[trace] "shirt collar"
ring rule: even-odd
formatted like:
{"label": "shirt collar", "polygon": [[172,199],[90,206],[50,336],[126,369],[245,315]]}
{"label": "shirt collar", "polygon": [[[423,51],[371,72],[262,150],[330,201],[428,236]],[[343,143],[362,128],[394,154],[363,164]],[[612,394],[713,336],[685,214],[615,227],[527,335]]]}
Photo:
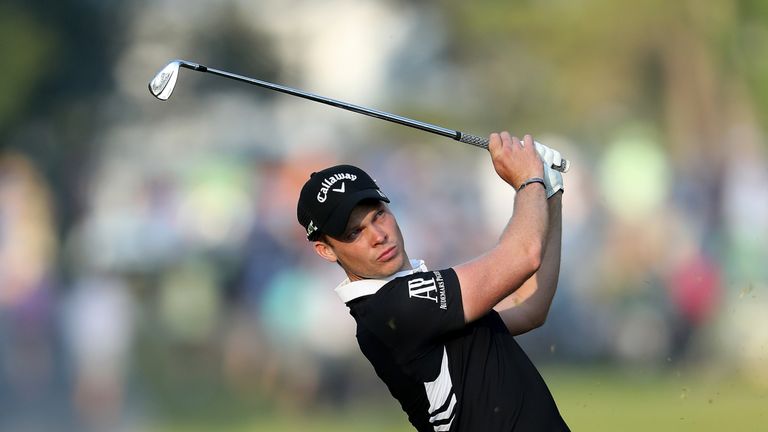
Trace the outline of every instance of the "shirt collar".
{"label": "shirt collar", "polygon": [[398,272],[388,277],[380,279],[365,279],[352,282],[347,278],[338,285],[335,290],[343,302],[346,303],[363,296],[375,294],[383,285],[396,278],[406,276],[415,273],[428,271],[428,270],[423,260],[410,260],[411,269]]}

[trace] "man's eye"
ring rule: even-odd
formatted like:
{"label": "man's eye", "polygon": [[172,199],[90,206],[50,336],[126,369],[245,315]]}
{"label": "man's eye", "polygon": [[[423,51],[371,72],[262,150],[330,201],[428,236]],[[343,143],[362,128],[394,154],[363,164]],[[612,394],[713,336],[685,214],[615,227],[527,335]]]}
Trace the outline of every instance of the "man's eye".
{"label": "man's eye", "polygon": [[357,238],[358,237],[361,230],[357,229],[352,231],[347,235],[347,237],[349,240],[353,240]]}

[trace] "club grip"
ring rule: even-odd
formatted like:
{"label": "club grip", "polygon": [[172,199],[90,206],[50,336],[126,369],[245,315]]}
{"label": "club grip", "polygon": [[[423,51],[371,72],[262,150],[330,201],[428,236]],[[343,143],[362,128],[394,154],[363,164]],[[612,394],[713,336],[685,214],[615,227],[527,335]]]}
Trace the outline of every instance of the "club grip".
{"label": "club grip", "polygon": [[485,149],[488,149],[489,142],[487,138],[485,138],[466,133],[461,133],[460,131],[460,135],[458,139],[460,142],[478,147]]}
{"label": "club grip", "polygon": [[[471,145],[485,149],[488,149],[489,142],[487,138],[485,138],[466,133],[458,132],[459,136],[457,140],[463,143]],[[550,167],[553,169],[564,173],[568,171],[570,167],[570,163],[566,158],[562,158],[559,165],[554,164]]]}

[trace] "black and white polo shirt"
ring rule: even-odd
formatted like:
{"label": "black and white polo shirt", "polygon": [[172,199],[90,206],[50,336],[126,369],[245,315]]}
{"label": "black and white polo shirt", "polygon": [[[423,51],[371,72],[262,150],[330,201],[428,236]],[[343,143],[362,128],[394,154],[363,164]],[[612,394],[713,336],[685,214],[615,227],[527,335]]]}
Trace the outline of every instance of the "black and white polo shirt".
{"label": "black and white polo shirt", "polygon": [[357,338],[361,350],[408,416],[410,422],[419,432],[458,431],[478,432],[513,431],[569,431],[548,389],[537,370],[517,343],[495,311],[469,324],[465,324],[459,282],[453,269],[429,271],[422,261],[412,261],[413,270],[401,272],[383,280],[344,281],[335,289],[357,322]]}

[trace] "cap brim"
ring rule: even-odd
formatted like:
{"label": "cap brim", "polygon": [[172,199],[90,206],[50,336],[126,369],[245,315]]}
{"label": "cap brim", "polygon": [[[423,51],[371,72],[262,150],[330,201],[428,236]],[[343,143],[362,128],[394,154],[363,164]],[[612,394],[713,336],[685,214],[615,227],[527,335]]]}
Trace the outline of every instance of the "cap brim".
{"label": "cap brim", "polygon": [[351,213],[357,204],[366,199],[373,199],[390,203],[389,199],[376,189],[366,189],[350,194],[344,199],[334,210],[328,220],[320,230],[325,233],[333,237],[338,237],[344,233]]}

